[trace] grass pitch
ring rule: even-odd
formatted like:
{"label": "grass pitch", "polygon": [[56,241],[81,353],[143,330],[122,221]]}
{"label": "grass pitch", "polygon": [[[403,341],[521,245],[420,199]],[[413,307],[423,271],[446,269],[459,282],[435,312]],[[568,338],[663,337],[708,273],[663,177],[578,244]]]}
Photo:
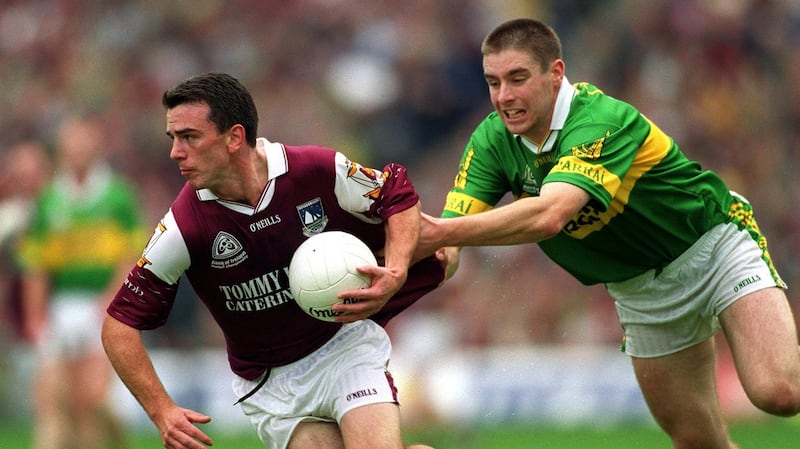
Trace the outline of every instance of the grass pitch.
{"label": "grass pitch", "polygon": [[[527,426],[516,424],[487,427],[443,427],[416,429],[406,435],[406,443],[424,443],[439,449],[654,449],[670,449],[671,445],[666,436],[657,428],[644,424],[603,428]],[[800,445],[800,418],[784,419],[768,418],[757,422],[732,424],[731,432],[741,449],[797,449]],[[0,425],[0,449],[26,449],[30,447],[30,424],[12,424],[7,422]],[[255,435],[249,432],[235,435],[209,431],[210,436],[215,440],[214,448],[237,449],[258,449],[263,448]],[[128,448],[111,448],[112,449],[154,449],[162,447],[160,440],[154,429],[142,429],[130,436]]]}

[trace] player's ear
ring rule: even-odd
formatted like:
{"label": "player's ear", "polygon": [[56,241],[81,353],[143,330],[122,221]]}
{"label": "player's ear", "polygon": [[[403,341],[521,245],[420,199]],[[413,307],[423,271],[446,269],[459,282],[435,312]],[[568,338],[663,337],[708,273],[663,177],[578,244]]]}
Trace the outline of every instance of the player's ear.
{"label": "player's ear", "polygon": [[556,88],[560,85],[565,73],[565,65],[562,59],[556,59],[551,63],[550,67],[550,71]]}
{"label": "player's ear", "polygon": [[236,150],[246,143],[244,127],[240,124],[235,124],[228,131],[226,140],[229,150]]}

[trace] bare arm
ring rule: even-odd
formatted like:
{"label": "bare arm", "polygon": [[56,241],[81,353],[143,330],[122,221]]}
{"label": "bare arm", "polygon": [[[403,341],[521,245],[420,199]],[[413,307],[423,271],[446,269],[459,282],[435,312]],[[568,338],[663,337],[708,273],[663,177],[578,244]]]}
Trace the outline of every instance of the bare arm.
{"label": "bare arm", "polygon": [[375,313],[402,287],[406,280],[409,267],[419,238],[420,220],[420,202],[416,205],[389,217],[385,223],[386,242],[384,250],[385,264],[381,267],[365,267],[359,271],[370,276],[372,281],[369,288],[359,290],[343,292],[338,296],[342,298],[352,297],[361,299],[359,303],[349,304],[342,304],[334,306],[334,310],[347,313],[340,316],[336,321],[349,322],[367,318]]}
{"label": "bare arm", "polygon": [[421,207],[419,201],[415,206],[393,215],[386,220],[385,227],[386,235],[384,253],[385,260],[384,267],[391,272],[394,278],[398,280],[396,284],[397,288],[392,293],[399,289],[405,281],[408,270],[419,238]]}
{"label": "bare arm", "polygon": [[48,312],[50,288],[48,274],[42,271],[32,271],[24,274],[22,280],[22,328],[24,337],[29,341],[33,343],[39,343],[48,324]]}
{"label": "bare arm", "polygon": [[540,196],[520,199],[510,204],[482,213],[454,218],[443,219],[427,216],[423,216],[419,247],[417,253],[418,257],[430,254],[442,247],[510,245],[537,242],[552,237],[562,230],[565,225],[590,199],[589,194],[581,188],[567,183],[554,182],[543,185]]}
{"label": "bare arm", "polygon": [[182,408],[175,404],[159,379],[144,345],[139,331],[117,320],[107,314],[103,322],[102,341],[106,352],[114,368],[122,381],[141,405],[158,429],[165,448],[174,449],[203,449],[212,444],[212,440],[193,424],[210,422],[209,417],[194,411]]}

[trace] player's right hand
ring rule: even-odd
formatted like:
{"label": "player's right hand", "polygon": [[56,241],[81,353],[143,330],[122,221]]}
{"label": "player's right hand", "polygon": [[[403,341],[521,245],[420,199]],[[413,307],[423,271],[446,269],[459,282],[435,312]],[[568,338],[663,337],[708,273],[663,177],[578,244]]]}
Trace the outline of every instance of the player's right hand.
{"label": "player's right hand", "polygon": [[204,449],[213,445],[213,441],[194,424],[204,424],[211,421],[210,417],[194,411],[187,409],[176,407],[166,414],[162,416],[158,425],[163,445],[167,449]]}
{"label": "player's right hand", "polygon": [[445,266],[445,277],[443,282],[451,278],[458,269],[460,260],[460,247],[445,247],[437,250],[434,256]]}

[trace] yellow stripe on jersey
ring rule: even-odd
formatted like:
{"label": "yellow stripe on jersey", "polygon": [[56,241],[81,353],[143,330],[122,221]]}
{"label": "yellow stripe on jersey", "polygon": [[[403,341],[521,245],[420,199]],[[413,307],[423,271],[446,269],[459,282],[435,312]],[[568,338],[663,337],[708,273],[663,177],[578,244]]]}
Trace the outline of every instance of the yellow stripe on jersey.
{"label": "yellow stripe on jersey", "polygon": [[111,222],[84,227],[76,227],[63,232],[54,233],[43,240],[30,238],[23,241],[20,261],[27,269],[44,269],[50,271],[58,271],[76,267],[114,266],[122,261],[126,257],[134,258],[135,252],[134,248],[144,240],[144,234],[141,230],[131,231],[125,230]]}
{"label": "yellow stripe on jersey", "polygon": [[468,170],[475,153],[474,147],[471,147],[468,152],[464,160],[464,162],[459,165],[459,169],[454,181],[454,187],[462,190],[466,188]]}
{"label": "yellow stripe on jersey", "polygon": [[650,127],[650,132],[637,153],[631,166],[622,179],[609,172],[601,165],[590,165],[574,157],[563,158],[569,165],[560,162],[553,170],[582,174],[593,181],[602,185],[612,196],[611,203],[606,211],[585,210],[579,211],[573,222],[581,225],[570,230],[569,235],[574,238],[581,239],[602,228],[613,218],[622,212],[629,201],[630,195],[637,181],[647,172],[659,163],[668,153],[672,145],[670,138],[653,123],[648,120]]}
{"label": "yellow stripe on jersey", "polygon": [[601,185],[610,192],[616,191],[620,185],[620,180],[615,174],[609,171],[601,164],[595,164],[589,163],[575,156],[569,156],[560,158],[555,166],[551,169],[550,173],[561,173],[582,175],[594,183]]}
{"label": "yellow stripe on jersey", "polygon": [[447,194],[444,210],[450,212],[461,215],[468,215],[483,212],[492,209],[492,205],[464,193],[452,191]]}

